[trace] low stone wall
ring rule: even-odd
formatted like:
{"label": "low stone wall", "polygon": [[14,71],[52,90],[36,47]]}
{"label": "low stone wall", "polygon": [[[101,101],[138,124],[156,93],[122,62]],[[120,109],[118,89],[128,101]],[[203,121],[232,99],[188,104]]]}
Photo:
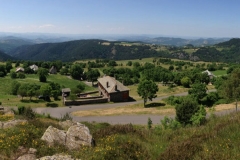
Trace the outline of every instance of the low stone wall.
{"label": "low stone wall", "polygon": [[82,96],[86,95],[91,94],[99,93],[99,91],[94,91],[90,92],[81,93],[78,95]]}
{"label": "low stone wall", "polygon": [[65,100],[65,103],[64,101],[65,106],[76,105],[90,104],[103,103],[107,103],[108,102],[108,98],[94,98],[96,99],[92,99],[78,100],[73,101],[69,100]]}
{"label": "low stone wall", "polygon": [[90,97],[81,97],[77,99],[79,100],[92,99],[100,98],[104,97],[102,96],[94,96]]}

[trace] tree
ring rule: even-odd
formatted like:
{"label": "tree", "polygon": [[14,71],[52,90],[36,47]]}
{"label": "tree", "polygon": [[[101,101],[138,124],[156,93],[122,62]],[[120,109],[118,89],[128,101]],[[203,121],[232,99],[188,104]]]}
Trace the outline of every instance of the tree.
{"label": "tree", "polygon": [[82,76],[83,72],[83,71],[82,67],[78,64],[75,64],[71,66],[70,71],[70,75],[73,77],[71,78],[78,79],[80,80]]}
{"label": "tree", "polygon": [[128,61],[126,65],[128,66],[132,66],[132,61]]}
{"label": "tree", "polygon": [[181,83],[184,87],[189,88],[191,83],[191,79],[188,77],[184,77],[181,79]]}
{"label": "tree", "polygon": [[6,69],[4,65],[0,65],[0,77],[2,77],[6,76],[7,72],[6,73]]}
{"label": "tree", "polygon": [[38,92],[39,92],[40,86],[34,83],[32,84],[30,84],[28,85],[27,96],[30,97],[30,101],[33,96],[37,96]]}
{"label": "tree", "polygon": [[190,95],[194,95],[192,96],[198,99],[196,100],[200,100],[206,96],[207,94],[206,95],[207,89],[206,84],[202,83],[195,83],[191,86],[191,90],[190,88],[188,92]]}
{"label": "tree", "polygon": [[6,70],[9,74],[10,70],[14,67],[12,67],[12,62],[8,61],[7,61],[5,66],[6,68]]}
{"label": "tree", "polygon": [[141,96],[144,100],[144,108],[148,98],[150,100],[152,101],[152,99],[157,97],[156,92],[157,94],[158,88],[158,86],[151,80],[144,80],[140,82],[138,86],[137,91],[140,97]]}
{"label": "tree", "polygon": [[27,96],[28,86],[30,84],[21,84],[21,85],[18,89],[17,94],[21,96],[23,100],[23,97],[26,97]]}
{"label": "tree", "polygon": [[17,77],[17,73],[16,72],[12,72],[11,71],[10,76],[12,79],[16,79]]}
{"label": "tree", "polygon": [[232,72],[229,76],[229,77],[223,84],[219,89],[221,95],[226,98],[230,100],[232,99],[235,100],[236,104],[236,110],[237,112],[238,105],[238,101],[240,97],[240,68],[236,68],[236,69],[232,71]]}
{"label": "tree", "polygon": [[89,69],[89,70],[86,74],[88,80],[92,82],[92,86],[93,86],[93,82],[97,80],[97,79],[100,75],[100,73],[98,69]]}
{"label": "tree", "polygon": [[11,94],[13,95],[17,95],[18,90],[21,85],[19,82],[15,81],[14,80],[11,84]]}
{"label": "tree", "polygon": [[176,108],[176,120],[180,122],[181,124],[185,125],[190,124],[192,123],[191,119],[193,115],[194,115],[198,112],[199,108],[199,105],[195,99],[190,96],[188,96],[183,98],[180,104],[177,104],[175,110]]}
{"label": "tree", "polygon": [[[45,84],[47,85],[42,85],[40,88],[40,92],[42,95],[42,96],[46,98],[46,97],[51,95],[52,88],[51,87],[49,84]],[[45,98],[45,100],[46,100],[46,99]]]}
{"label": "tree", "polygon": [[38,69],[39,81],[42,82],[46,82],[47,81],[48,71],[48,70],[44,68],[40,68]]}

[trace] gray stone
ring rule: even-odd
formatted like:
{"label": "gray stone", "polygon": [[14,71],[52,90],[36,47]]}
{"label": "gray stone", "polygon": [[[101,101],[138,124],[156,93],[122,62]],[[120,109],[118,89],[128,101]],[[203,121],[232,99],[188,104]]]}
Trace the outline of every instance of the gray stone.
{"label": "gray stone", "polygon": [[70,155],[66,155],[56,154],[57,155],[49,156],[42,157],[36,160],[81,160],[79,159],[75,159],[71,158],[71,156]]}
{"label": "gray stone", "polygon": [[2,129],[4,129],[16,126],[17,125],[24,123],[27,123],[27,120],[10,120],[12,121],[3,122]]}
{"label": "gray stone", "polygon": [[21,156],[16,160],[36,160],[36,156],[33,154],[26,154]]}
{"label": "gray stone", "polygon": [[28,150],[28,154],[36,154],[37,150],[35,148],[31,148]]}
{"label": "gray stone", "polygon": [[77,125],[71,126],[68,130],[66,134],[67,134],[66,142],[66,146],[70,149],[79,149],[83,145],[91,146],[92,139],[92,135],[90,133],[89,128],[84,125],[80,123],[77,123]]}
{"label": "gray stone", "polygon": [[60,126],[67,130],[68,128],[72,126],[77,124],[77,123],[70,120],[68,120],[61,122],[60,120],[59,124]]}
{"label": "gray stone", "polygon": [[51,126],[49,126],[42,137],[40,138],[45,141],[50,145],[53,145],[54,143],[54,142],[65,145],[66,135],[65,131],[61,130],[58,129]]}
{"label": "gray stone", "polygon": [[36,155],[35,155],[37,151],[36,149],[32,148],[29,149],[27,153],[26,152],[26,148],[25,148],[21,146],[18,148],[18,151],[24,152],[27,154],[24,154],[16,159],[19,160],[36,160]]}

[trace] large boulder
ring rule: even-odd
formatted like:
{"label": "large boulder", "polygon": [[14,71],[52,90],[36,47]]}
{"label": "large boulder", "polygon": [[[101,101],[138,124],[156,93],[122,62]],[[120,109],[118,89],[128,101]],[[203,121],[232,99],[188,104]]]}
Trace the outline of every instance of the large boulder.
{"label": "large boulder", "polygon": [[10,128],[20,124],[27,123],[27,120],[10,120],[12,121],[2,122],[2,129]]}
{"label": "large boulder", "polygon": [[53,145],[56,141],[56,143],[65,145],[66,138],[66,134],[65,131],[61,130],[58,129],[51,126],[49,126],[41,138],[42,140],[46,141],[49,145]]}
{"label": "large boulder", "polygon": [[92,140],[92,135],[90,133],[89,128],[84,125],[80,123],[77,123],[77,125],[74,125],[69,128],[66,134],[67,135],[66,142],[66,146],[70,149],[79,149],[83,145],[91,146]]}
{"label": "large boulder", "polygon": [[62,126],[63,124],[65,125],[64,127],[70,126],[66,133],[64,130],[60,130],[51,126],[48,127],[44,134],[41,138],[42,140],[46,141],[49,145],[53,145],[55,142],[61,144],[65,145],[67,148],[72,149],[77,149],[81,148],[82,145],[89,146],[93,145],[92,144],[92,136],[90,133],[89,128],[84,125],[83,124],[69,121],[65,121],[67,122],[62,122]]}
{"label": "large boulder", "polygon": [[65,120],[67,121],[60,121],[59,124],[62,128],[66,130],[72,126],[77,124],[77,123],[70,120]]}

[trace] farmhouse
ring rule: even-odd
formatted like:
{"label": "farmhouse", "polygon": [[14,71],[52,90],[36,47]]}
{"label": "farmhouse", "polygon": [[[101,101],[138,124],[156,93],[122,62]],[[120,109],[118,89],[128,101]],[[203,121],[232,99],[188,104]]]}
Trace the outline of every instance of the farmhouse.
{"label": "farmhouse", "polygon": [[38,66],[34,64],[30,66],[29,65],[30,69],[32,69],[33,71],[37,71],[38,70]]}
{"label": "farmhouse", "polygon": [[207,73],[207,74],[209,77],[211,79],[215,77],[216,77],[213,73],[208,70],[206,70],[201,73]]}
{"label": "farmhouse", "polygon": [[101,95],[106,98],[108,98],[108,101],[117,102],[119,102],[128,101],[129,97],[129,88],[128,88],[114,78],[109,76],[105,76],[103,77],[98,79],[98,87],[100,95]]}
{"label": "farmhouse", "polygon": [[20,67],[19,66],[16,70],[17,74],[19,72],[24,72],[24,68]]}

